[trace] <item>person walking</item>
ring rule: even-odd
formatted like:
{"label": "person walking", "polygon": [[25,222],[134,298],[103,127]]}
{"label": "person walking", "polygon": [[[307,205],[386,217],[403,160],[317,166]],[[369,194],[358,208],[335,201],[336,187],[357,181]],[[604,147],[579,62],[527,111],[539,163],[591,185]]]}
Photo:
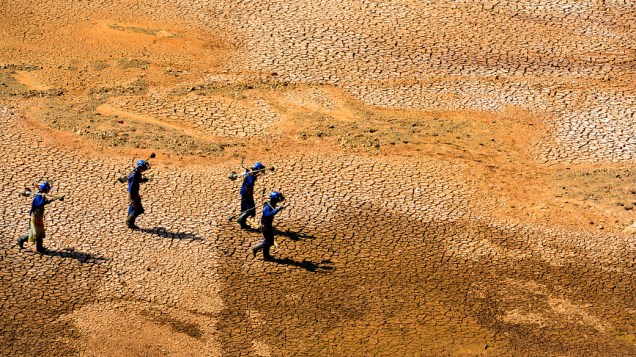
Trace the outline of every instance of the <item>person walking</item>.
{"label": "person walking", "polygon": [[261,221],[261,228],[264,240],[252,248],[254,258],[259,251],[262,250],[264,260],[271,260],[273,259],[270,253],[270,249],[275,243],[273,221],[276,214],[283,210],[285,206],[276,207],[278,203],[283,201],[286,199],[281,192],[272,192],[269,196],[270,200],[266,201],[264,206]]}
{"label": "person walking", "polygon": [[[48,250],[43,245],[43,240],[45,237],[44,216],[45,206],[56,200],[63,201],[64,196],[61,196],[51,199],[46,196],[51,190],[51,185],[47,180],[38,185],[38,190],[33,199],[31,209],[29,213],[30,217],[29,226],[29,232],[26,234],[18,238],[18,245],[20,249],[24,249],[24,245],[27,241],[36,243],[36,249],[38,253],[44,253]],[[26,192],[31,193],[28,190]]]}
{"label": "person walking", "polygon": [[136,230],[140,228],[135,223],[136,218],[145,212],[142,203],[141,197],[139,193],[141,184],[150,181],[142,173],[150,169],[150,164],[145,160],[139,160],[135,168],[130,174],[128,178],[128,188],[130,203],[128,210],[128,215],[126,221],[128,228]]}
{"label": "person walking", "polygon": [[251,168],[245,173],[242,185],[240,190],[241,200],[241,213],[238,219],[241,229],[252,229],[246,222],[249,217],[256,217],[256,210],[254,198],[254,186],[259,175],[264,172],[265,166],[260,162],[256,162],[252,168]]}

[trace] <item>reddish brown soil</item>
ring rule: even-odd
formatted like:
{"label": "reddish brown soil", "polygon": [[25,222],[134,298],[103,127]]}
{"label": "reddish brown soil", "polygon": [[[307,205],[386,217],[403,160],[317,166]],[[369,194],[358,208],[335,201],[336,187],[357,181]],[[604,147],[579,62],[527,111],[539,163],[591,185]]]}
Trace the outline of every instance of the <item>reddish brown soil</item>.
{"label": "reddish brown soil", "polygon": [[[3,199],[0,264],[0,353],[8,355],[536,355],[636,355],[636,243],[633,224],[636,199],[632,165],[636,158],[636,50],[636,7],[620,1],[532,1],[340,2],[132,2],[0,2],[0,181]],[[261,239],[258,232],[243,231],[226,218],[237,212],[239,183],[226,179],[244,157],[247,163],[260,160],[279,169],[257,182],[257,191],[281,189],[291,205],[276,219],[280,232],[273,263],[251,258],[250,247]],[[15,240],[26,228],[29,201],[14,191],[41,177],[56,177],[55,192],[66,194],[66,201],[48,206],[46,256],[15,247]],[[142,158],[155,151],[153,180],[142,189],[148,212],[139,219],[143,231],[129,232],[123,224],[127,202],[124,186],[111,184],[129,168],[131,158]]]}

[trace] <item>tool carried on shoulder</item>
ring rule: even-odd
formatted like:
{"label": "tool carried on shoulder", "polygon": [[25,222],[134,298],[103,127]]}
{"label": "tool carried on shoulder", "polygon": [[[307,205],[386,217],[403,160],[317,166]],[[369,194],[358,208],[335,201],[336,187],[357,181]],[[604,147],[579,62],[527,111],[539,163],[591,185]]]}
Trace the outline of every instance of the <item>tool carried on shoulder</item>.
{"label": "tool carried on shoulder", "polygon": [[115,182],[126,183],[128,180],[128,178],[132,173],[135,170],[140,166],[139,163],[143,163],[144,166],[145,164],[146,170],[147,170],[151,168],[149,161],[151,159],[156,158],[156,153],[152,152],[147,160],[139,160],[136,164],[134,157],[132,161],[133,170],[127,175],[123,175],[118,178]]}
{"label": "tool carried on shoulder", "polygon": [[253,170],[248,169],[243,173],[237,173],[234,171],[232,171],[228,178],[233,181],[237,180],[238,178],[242,178],[250,174],[260,172],[271,171],[275,171],[275,167],[271,166],[269,167],[265,167],[261,169]]}
{"label": "tool carried on shoulder", "polygon": [[[25,186],[23,190],[17,191],[18,195],[25,197],[38,196],[47,196],[48,192],[51,188],[52,185],[55,180],[43,180],[42,178],[34,183],[33,186],[35,189]],[[58,200],[63,201],[65,196],[61,196],[48,196],[53,200]]]}
{"label": "tool carried on shoulder", "polygon": [[[37,192],[32,192],[34,191],[28,188],[23,189],[25,190],[18,191],[18,195],[25,197],[36,196],[40,195],[41,196],[46,196],[46,194],[45,193]],[[64,201],[64,195],[60,196],[53,196],[49,197],[55,200],[56,199],[62,201]]]}
{"label": "tool carried on shoulder", "polygon": [[254,207],[247,210],[241,212],[237,214],[231,215],[233,216],[228,217],[228,221],[233,221],[235,220],[244,214],[251,211],[256,209],[256,207]]}

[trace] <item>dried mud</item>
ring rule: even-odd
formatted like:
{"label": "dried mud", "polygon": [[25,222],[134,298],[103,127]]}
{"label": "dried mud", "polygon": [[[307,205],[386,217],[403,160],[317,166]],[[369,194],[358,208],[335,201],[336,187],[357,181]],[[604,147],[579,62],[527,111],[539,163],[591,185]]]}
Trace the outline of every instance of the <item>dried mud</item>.
{"label": "dried mud", "polygon": [[[243,2],[14,1],[0,3],[0,196],[3,200],[0,230],[0,355],[311,355],[572,355],[636,355],[636,254],[633,167],[636,156],[636,47],[636,7],[627,1],[477,1],[309,2],[296,0]],[[258,232],[241,230],[227,219],[238,207],[238,186],[226,177],[242,159],[275,165],[279,170],[260,179],[257,190],[283,190],[291,206],[277,217],[278,243],[272,263],[252,258],[249,248],[261,239]],[[67,196],[47,209],[47,255],[16,248],[15,239],[27,229],[28,200],[17,196],[16,190],[40,177],[56,178],[55,192]],[[156,150],[151,181],[141,189],[147,211],[139,220],[140,232],[125,229],[126,191],[115,179],[129,170],[131,157],[144,157]]]}

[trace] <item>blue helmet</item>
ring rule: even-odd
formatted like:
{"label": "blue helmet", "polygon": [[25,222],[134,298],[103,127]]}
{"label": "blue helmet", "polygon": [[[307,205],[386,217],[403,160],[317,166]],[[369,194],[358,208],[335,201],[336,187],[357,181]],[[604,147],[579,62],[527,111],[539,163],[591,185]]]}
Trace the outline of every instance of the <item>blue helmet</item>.
{"label": "blue helmet", "polygon": [[43,192],[47,192],[50,191],[51,187],[50,183],[47,181],[43,181],[39,186],[39,190]]}
{"label": "blue helmet", "polygon": [[253,169],[256,170],[260,170],[265,168],[265,167],[261,162],[257,162],[253,165]]}
{"label": "blue helmet", "polygon": [[284,201],[285,199],[282,193],[280,192],[275,191],[271,193],[270,192],[269,198],[276,201]]}
{"label": "blue helmet", "polygon": [[146,170],[150,168],[149,163],[145,160],[139,160],[137,163],[136,167],[141,169],[142,170]]}

